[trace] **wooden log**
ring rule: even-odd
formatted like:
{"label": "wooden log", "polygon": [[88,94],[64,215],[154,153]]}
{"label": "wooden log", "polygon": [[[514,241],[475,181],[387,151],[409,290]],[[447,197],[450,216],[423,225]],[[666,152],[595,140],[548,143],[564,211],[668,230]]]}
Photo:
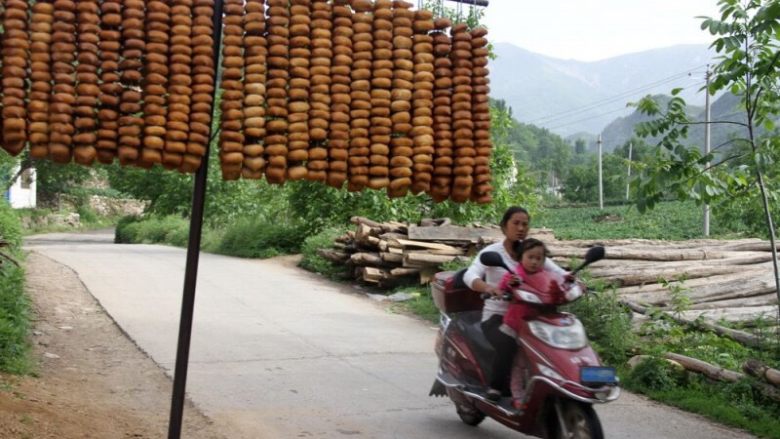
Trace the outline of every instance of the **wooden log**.
{"label": "wooden log", "polygon": [[347,253],[339,251],[327,249],[318,249],[317,254],[324,258],[336,263],[342,263],[350,259],[350,257]]}
{"label": "wooden log", "polygon": [[392,232],[387,232],[380,234],[378,237],[383,240],[400,239],[409,239],[408,235],[407,234]]}
{"label": "wooden log", "polygon": [[681,315],[684,318],[694,320],[702,317],[714,321],[722,320],[727,322],[736,323],[755,320],[759,318],[774,318],[777,314],[777,305],[762,305],[760,306],[749,306],[737,308],[721,308],[706,310],[690,310],[682,312]]}
{"label": "wooden log", "polygon": [[451,218],[438,218],[437,219],[425,218],[421,220],[419,225],[425,227],[438,227],[451,225],[452,223]]}
{"label": "wooden log", "polygon": [[667,353],[663,356],[680,364],[688,370],[701,373],[713,379],[721,381],[735,382],[745,377],[741,373],[732,371],[700,360],[679,354],[673,353]]}
{"label": "wooden log", "polygon": [[476,228],[457,226],[442,226],[424,227],[413,225],[409,226],[408,235],[409,239],[423,241],[452,241],[477,243],[483,238],[503,239],[503,234],[500,229]]}
{"label": "wooden log", "polygon": [[383,265],[383,261],[379,254],[380,253],[376,253],[358,252],[360,253],[355,253],[350,256],[350,261],[354,264],[360,266],[379,266]]}
{"label": "wooden log", "polygon": [[631,269],[627,266],[622,268],[606,269],[592,268],[589,272],[592,277],[608,281],[614,285],[619,286],[628,286],[645,284],[650,283],[657,283],[659,279],[666,279],[671,280],[683,277],[687,279],[692,279],[730,273],[736,273],[744,270],[744,267],[731,265],[721,265],[709,263],[705,265],[681,264],[674,262],[668,263],[658,263],[655,267],[636,269]]}
{"label": "wooden log", "polygon": [[[771,271],[771,265],[759,265],[745,267],[745,270],[733,273],[721,274],[711,276],[692,279],[684,279],[684,286],[687,288],[693,288],[697,287],[724,283],[739,279],[743,279],[756,276],[760,276],[767,273],[767,266]],[[621,287],[617,289],[618,294],[629,298],[641,296],[634,296],[640,293],[665,292],[669,289],[660,283],[647,283],[638,285]],[[651,299],[642,299],[641,302],[651,303]],[[630,270],[637,269],[633,264],[629,268]],[[652,264],[657,265],[657,263]]]}
{"label": "wooden log", "polygon": [[389,274],[389,271],[373,267],[362,267],[362,280],[372,283],[378,283],[387,278]]}
{"label": "wooden log", "polygon": [[721,308],[731,308],[754,307],[777,304],[777,296],[775,292],[770,293],[746,297],[741,297],[723,300],[709,302],[695,302],[689,306],[689,310],[705,310]]}
{"label": "wooden log", "polygon": [[[607,259],[657,261],[701,261],[717,259],[738,258],[744,257],[751,252],[742,252],[715,250],[707,248],[667,249],[661,249],[645,246],[643,247],[606,247],[606,255]],[[583,248],[557,244],[549,244],[548,248],[552,256],[563,257],[582,257],[584,253]],[[753,252],[755,257],[760,258],[761,263],[771,259],[771,255],[764,252]]]}
{"label": "wooden log", "polygon": [[[686,281],[681,284],[675,283],[686,290],[686,294],[695,304],[762,296],[775,291],[774,280],[771,273],[758,277],[754,275],[758,272],[751,272],[751,274],[739,273],[717,279],[710,277],[696,279],[697,283]],[[663,288],[663,285],[658,285],[662,288],[651,292],[629,294],[619,293],[622,297],[639,302],[660,306],[666,306],[672,298],[668,288]]]}
{"label": "wooden log", "polygon": [[397,277],[401,277],[405,276],[416,275],[420,273],[420,269],[416,268],[412,268],[398,267],[399,268],[394,268],[390,270],[390,275]]}
{"label": "wooden log", "polygon": [[434,242],[428,242],[400,239],[387,239],[388,246],[399,247],[405,249],[424,249],[428,251],[428,253],[435,254],[456,256],[465,254],[465,249]]}
{"label": "wooden log", "polygon": [[[704,321],[695,319],[689,319],[666,312],[660,312],[661,317],[689,327],[711,331],[717,334],[731,339],[750,347],[760,347],[766,345],[766,341],[747,332],[724,327]],[[648,316],[648,308],[629,301],[622,301],[623,304],[636,313]]]}
{"label": "wooden log", "polygon": [[382,260],[388,263],[398,264],[402,264],[403,262],[403,254],[401,253],[381,252],[379,256],[383,259]]}
{"label": "wooden log", "polygon": [[763,380],[777,387],[780,387],[780,370],[771,368],[757,359],[750,359],[743,364],[743,370],[748,374],[752,376]]}
{"label": "wooden log", "polygon": [[352,224],[359,225],[363,224],[373,228],[380,228],[382,224],[364,217],[356,216],[354,216],[349,219]]}
{"label": "wooden log", "polygon": [[[664,357],[675,361],[679,363],[688,370],[703,374],[712,379],[729,382],[735,382],[745,378],[744,374],[726,369],[697,359],[674,353],[666,353]],[[780,390],[766,383],[760,382],[754,382],[750,384],[756,388],[767,397],[776,401],[780,401]]]}
{"label": "wooden log", "polygon": [[405,251],[403,255],[403,263],[404,267],[436,266],[453,260],[457,258],[456,256],[440,255],[435,255],[425,252],[409,251]]}

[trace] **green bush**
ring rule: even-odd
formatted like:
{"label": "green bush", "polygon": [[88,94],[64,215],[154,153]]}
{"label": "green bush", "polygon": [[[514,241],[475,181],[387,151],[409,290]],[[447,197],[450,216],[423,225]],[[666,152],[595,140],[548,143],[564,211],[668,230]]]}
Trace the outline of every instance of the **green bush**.
{"label": "green bush", "polygon": [[11,373],[24,374],[29,368],[29,360],[27,356],[29,345],[27,339],[30,323],[29,311],[30,307],[29,301],[24,292],[24,269],[4,261],[0,281],[0,370]]}
{"label": "green bush", "polygon": [[672,367],[670,363],[663,359],[655,357],[651,357],[642,361],[631,370],[626,379],[629,386],[644,393],[651,391],[669,390],[676,386],[676,381],[673,375]]}
{"label": "green bush", "polygon": [[620,302],[617,293],[613,290],[605,290],[599,291],[595,288],[580,299],[565,307],[578,317],[586,328],[588,336],[594,347],[607,364],[620,365],[626,361],[628,353],[636,342],[636,338],[632,331],[631,324],[631,315]]}
{"label": "green bush", "polygon": [[319,249],[328,248],[333,244],[335,238],[345,233],[346,227],[332,227],[324,230],[315,235],[310,236],[305,239],[301,247],[302,258],[299,265],[307,270],[322,274],[332,279],[343,277],[344,271],[344,267],[335,264],[316,253]]}
{"label": "green bush", "polygon": [[272,223],[256,218],[240,219],[227,227],[219,245],[214,249],[217,253],[234,256],[252,258],[267,258],[282,254],[298,253],[302,243],[306,236],[301,225],[294,223]]}
{"label": "green bush", "polygon": [[0,203],[0,236],[14,248],[18,248],[21,244],[22,236],[22,231],[19,218],[16,213],[4,199]]}
{"label": "green bush", "polygon": [[[0,370],[11,373],[25,373],[29,368],[29,360],[27,356],[29,345],[27,338],[30,322],[29,310],[30,306],[29,301],[24,291],[24,269],[6,260],[2,260],[0,267]],[[0,201],[0,237],[9,242],[10,246],[1,250],[5,253],[19,259],[21,255],[18,251],[21,241],[22,232],[19,218],[6,201]]]}
{"label": "green bush", "polygon": [[131,229],[130,226],[142,220],[139,216],[131,215],[129,216],[125,216],[119,219],[115,228],[115,234],[114,243],[131,243],[135,242],[135,234],[134,236],[135,229]]}

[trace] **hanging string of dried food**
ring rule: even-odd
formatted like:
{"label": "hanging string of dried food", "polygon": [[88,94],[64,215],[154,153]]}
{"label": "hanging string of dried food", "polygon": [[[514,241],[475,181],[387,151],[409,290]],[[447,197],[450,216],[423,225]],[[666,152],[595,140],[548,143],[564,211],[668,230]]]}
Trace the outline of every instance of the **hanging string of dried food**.
{"label": "hanging string of dried food", "polygon": [[429,33],[434,30],[433,13],[426,10],[417,10],[415,14],[413,23],[414,37],[413,55],[415,80],[415,89],[412,96],[413,112],[412,124],[414,144],[414,164],[419,170],[415,172],[412,187],[412,193],[431,192],[431,183],[435,169],[434,155],[435,151],[435,133],[430,122],[433,120],[433,95],[435,87],[433,38]]}
{"label": "hanging string of dried food", "polygon": [[351,98],[350,111],[350,143],[348,163],[349,179],[347,189],[354,192],[362,190],[369,184],[370,144],[369,129],[371,125],[370,117],[371,101],[371,85],[373,50],[373,18],[372,13],[374,4],[369,0],[352,0],[351,4],[353,11],[352,20],[354,33],[352,37],[353,53],[352,78],[350,94]]}
{"label": "hanging string of dried food", "polygon": [[[114,91],[120,96],[118,124],[118,158],[122,165],[132,164],[147,167],[151,166],[150,162],[145,162],[140,155],[142,143],[146,143],[144,136],[144,118],[139,114],[144,108],[142,104],[141,82],[144,78],[142,71],[150,73],[159,71],[161,65],[165,67],[165,58],[160,65],[160,56],[165,57],[166,52],[159,56],[159,44],[146,44],[147,26],[145,19],[149,22],[167,18],[167,14],[159,12],[161,2],[157,1],[153,7],[151,3],[147,19],[145,12],[145,2],[141,0],[123,0],[121,20],[117,24],[113,15],[103,18],[103,22],[109,25],[121,26],[122,43],[121,60],[118,66],[120,81]],[[148,82],[145,90],[147,103],[155,92],[162,95],[160,87]],[[152,114],[147,114],[147,119],[150,126],[164,127],[164,117],[156,117]],[[147,54],[145,69],[143,59],[145,50]],[[156,73],[154,79],[166,76]],[[149,53],[151,47],[154,51]]]}
{"label": "hanging string of dried food", "polygon": [[[75,129],[73,122],[73,105],[75,101],[75,80],[76,26],[75,3],[70,0],[55,0],[54,5],[54,19],[51,51],[53,75],[52,103],[49,108],[49,120],[50,138],[49,153],[52,160],[59,163],[68,163],[72,158],[73,136]],[[7,6],[10,10],[12,2],[8,1]],[[7,35],[3,45],[8,45]],[[4,140],[9,141],[8,132]],[[7,91],[4,98],[8,98]]]}
{"label": "hanging string of dried food", "polygon": [[434,133],[434,175],[430,195],[436,202],[444,201],[450,196],[452,180],[453,151],[452,114],[452,63],[450,56],[452,46],[450,37],[446,34],[446,30],[452,26],[450,20],[445,18],[439,18],[434,21],[435,32],[432,32],[434,60],[434,91],[432,96],[433,112],[432,125]]}
{"label": "hanging string of dried food", "polygon": [[242,0],[225,0],[224,33],[222,60],[222,79],[221,86],[222,90],[221,107],[222,114],[220,138],[220,154],[222,173],[224,180],[234,180],[240,178],[243,165],[243,153],[245,138],[243,132],[243,127],[244,114],[243,110],[244,92],[243,80],[244,68],[244,8]]}
{"label": "hanging string of dried food", "polygon": [[266,137],[264,141],[267,164],[266,171],[266,178],[269,183],[280,184],[285,183],[287,175],[288,109],[289,57],[290,36],[289,32],[290,14],[288,7],[288,0],[268,0],[267,19],[268,37],[268,68],[266,88],[267,113],[266,122]]}
{"label": "hanging string of dried food", "polygon": [[172,5],[170,17],[171,21],[169,48],[169,67],[170,83],[167,96],[168,108],[166,124],[165,143],[162,155],[162,165],[169,169],[180,169],[187,149],[187,142],[189,138],[189,128],[192,93],[192,40],[191,36],[193,23],[191,18],[192,10],[192,0],[172,0]]}
{"label": "hanging string of dried food", "polygon": [[[28,131],[28,136],[30,144],[30,156],[34,158],[47,158],[49,150],[49,113],[50,95],[52,87],[51,60],[50,48],[52,40],[52,29],[54,8],[52,2],[38,2],[32,6],[32,14],[30,24],[30,38],[31,42],[30,51],[30,73],[31,88],[27,110],[29,120]],[[6,84],[5,75],[2,83]],[[19,81],[8,81],[9,85],[14,82]],[[22,23],[14,23],[18,26]]]}
{"label": "hanging string of dried food", "polygon": [[412,183],[412,167],[413,141],[411,136],[413,131],[411,107],[414,84],[413,42],[412,37],[414,32],[412,26],[415,12],[411,10],[412,4],[404,1],[396,0],[393,5],[393,63],[391,67],[393,76],[392,87],[390,95],[390,117],[392,125],[392,135],[390,139],[390,168],[389,172],[391,179],[388,189],[388,196],[393,198],[406,195]]}
{"label": "hanging string of dried food", "polygon": [[471,31],[472,59],[473,66],[472,77],[472,115],[474,130],[474,144],[476,151],[474,174],[474,185],[472,191],[471,199],[478,203],[484,204],[492,201],[492,192],[490,166],[490,158],[492,150],[492,145],[490,132],[489,83],[487,66],[489,53],[487,48],[488,42],[486,38],[487,32],[486,28],[476,28]]}
{"label": "hanging string of dried food", "polygon": [[326,143],[330,124],[330,107],[332,103],[330,93],[331,81],[331,60],[334,56],[333,49],[333,24],[332,9],[327,0],[312,0],[312,17],[310,33],[311,47],[310,73],[311,77],[309,121],[309,135],[310,141],[307,179],[313,181],[326,182],[328,174],[328,152]]}
{"label": "hanging string of dried food", "polygon": [[351,79],[351,72],[353,60],[352,38],[354,34],[352,26],[352,12],[348,5],[348,0],[335,0],[332,8],[333,18],[333,58],[331,68],[331,83],[330,130],[328,134],[328,159],[329,157],[327,184],[336,188],[341,188],[347,179],[348,163],[348,152],[350,139]]}
{"label": "hanging string of dried food", "polygon": [[309,157],[308,151],[310,138],[308,121],[310,108],[309,99],[311,82],[309,69],[311,53],[310,47],[311,41],[310,35],[311,27],[311,0],[291,0],[289,33],[290,33],[289,81],[288,96],[288,171],[287,178],[291,180],[299,180],[305,178],[308,172],[306,164]]}
{"label": "hanging string of dried food", "polygon": [[100,63],[99,100],[97,139],[96,145],[98,161],[105,164],[112,163],[117,156],[119,119],[119,109],[121,88],[119,71],[120,51],[122,46],[121,39],[122,4],[120,0],[103,0],[100,6],[100,29],[98,46],[99,50],[98,55]]}
{"label": "hanging string of dried food", "polygon": [[473,126],[471,108],[471,78],[473,66],[471,60],[471,35],[466,24],[460,23],[451,27],[452,45],[451,57],[453,68],[452,123],[453,139],[455,150],[455,157],[453,171],[454,175],[451,199],[456,202],[464,202],[470,198],[472,190],[476,151],[474,147]]}
{"label": "hanging string of dried food", "polygon": [[213,52],[214,43],[213,38],[213,19],[214,11],[213,0],[194,0],[193,17],[193,24],[191,34],[192,60],[191,66],[192,76],[192,103],[190,107],[190,122],[186,150],[180,168],[181,172],[194,172],[200,166],[202,158],[205,154],[210,141],[209,137],[211,126],[213,95],[215,84],[216,67]]}
{"label": "hanging string of dried food", "polygon": [[249,179],[259,179],[263,176],[266,164],[263,142],[266,134],[265,125],[265,85],[267,78],[267,41],[265,35],[266,28],[265,11],[265,5],[263,0],[247,0],[246,5],[246,14],[244,18],[244,44],[245,66],[244,89],[244,127],[245,143],[243,147],[243,158],[242,177]]}
{"label": "hanging string of dried food", "polygon": [[76,73],[76,99],[74,112],[75,116],[74,125],[76,132],[73,138],[74,146],[74,159],[77,164],[90,165],[95,161],[97,155],[95,146],[97,139],[96,131],[97,123],[96,119],[100,90],[98,85],[99,79],[97,75],[100,63],[98,55],[98,48],[100,25],[99,6],[97,0],[80,0],[77,5],[77,17],[78,51]]}
{"label": "hanging string of dried food", "polygon": [[392,130],[392,122],[390,118],[390,100],[393,77],[392,10],[392,2],[388,0],[376,0],[374,4],[372,31],[372,57],[370,90],[369,95],[370,99],[369,158],[369,178],[368,187],[372,189],[381,189],[389,186],[389,148]]}

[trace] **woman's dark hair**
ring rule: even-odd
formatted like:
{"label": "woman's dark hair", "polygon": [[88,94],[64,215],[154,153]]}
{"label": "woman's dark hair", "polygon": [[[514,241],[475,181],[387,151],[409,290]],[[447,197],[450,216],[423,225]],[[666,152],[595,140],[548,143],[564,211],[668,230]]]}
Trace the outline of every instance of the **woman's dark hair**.
{"label": "woman's dark hair", "polygon": [[500,223],[499,223],[502,229],[505,227],[513,215],[519,213],[523,213],[528,216],[530,222],[530,215],[528,211],[524,208],[517,206],[512,206],[507,209],[502,218]]}
{"label": "woman's dark hair", "polygon": [[517,241],[513,247],[513,248],[519,260],[522,258],[522,254],[526,251],[528,251],[534,248],[541,247],[544,249],[544,254],[546,258],[549,253],[547,248],[545,244],[541,241],[537,239],[533,238],[527,238],[521,241]]}

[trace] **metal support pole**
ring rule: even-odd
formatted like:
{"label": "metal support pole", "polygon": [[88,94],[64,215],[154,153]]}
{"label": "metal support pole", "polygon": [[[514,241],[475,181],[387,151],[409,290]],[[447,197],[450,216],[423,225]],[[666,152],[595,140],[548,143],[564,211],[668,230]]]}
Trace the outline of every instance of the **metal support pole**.
{"label": "metal support pole", "polygon": [[632,150],[633,144],[629,142],[628,161],[627,179],[626,190],[626,200],[628,201],[630,197],[630,179],[631,175],[632,155]]}
{"label": "metal support pole", "polygon": [[[706,71],[705,102],[705,121],[704,144],[704,153],[705,155],[709,154],[711,149],[710,146],[710,120],[711,116],[709,87],[710,83],[710,75],[709,64]],[[710,206],[706,203],[703,207],[703,233],[705,237],[710,236]],[[709,168],[711,162],[707,162],[706,167]]]}
{"label": "metal support pole", "polygon": [[603,187],[602,156],[602,138],[600,134],[597,141],[598,147],[598,180],[599,202],[599,208],[603,210],[604,206],[603,205]]}
{"label": "metal support pole", "polygon": [[[181,434],[184,403],[190,344],[193,320],[195,295],[205,200],[208,169],[208,164],[211,136],[200,166],[195,176],[186,263],[178,340],[174,377],[168,439],[179,439]],[[223,5],[222,0],[214,0],[213,32],[215,80],[212,104],[216,104],[217,85],[219,64],[219,52],[221,44]]]}

